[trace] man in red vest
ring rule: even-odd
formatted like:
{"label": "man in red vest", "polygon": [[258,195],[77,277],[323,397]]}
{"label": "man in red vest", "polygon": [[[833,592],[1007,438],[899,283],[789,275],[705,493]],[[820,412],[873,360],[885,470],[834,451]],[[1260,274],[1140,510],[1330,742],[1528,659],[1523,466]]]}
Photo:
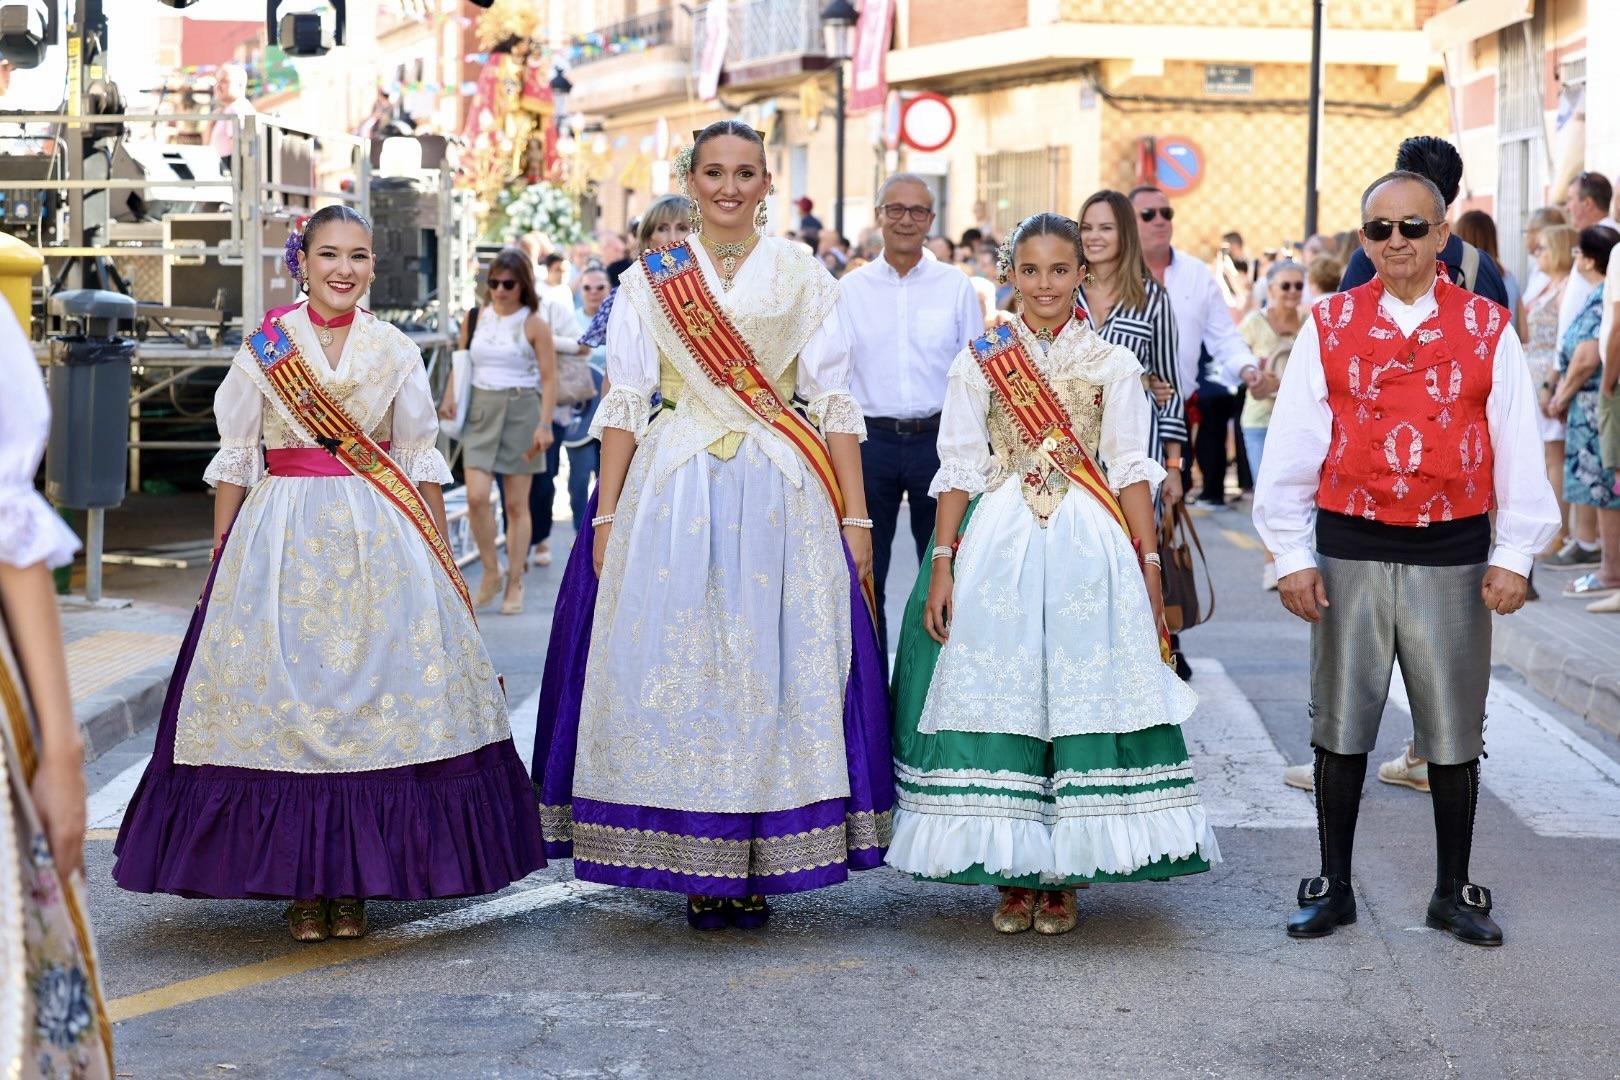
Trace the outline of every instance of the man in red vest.
{"label": "man in red vest", "polygon": [[[1532,560],[1556,532],[1559,512],[1539,456],[1535,395],[1518,338],[1503,307],[1451,285],[1437,259],[1449,236],[1443,196],[1430,179],[1398,170],[1371,184],[1362,198],[1362,244],[1378,277],[1316,305],[1297,339],[1278,396],[1255,500],[1254,520],[1277,565],[1280,598],[1288,610],[1311,624],[1311,707],[1322,874],[1303,881],[1287,929],[1293,937],[1321,937],[1356,919],[1350,861],[1362,786],[1397,659],[1410,697],[1417,753],[1428,760],[1438,848],[1436,887],[1428,907],[1427,924],[1479,946],[1502,943],[1488,891],[1468,879],[1490,665],[1491,611],[1507,616],[1524,604]],[[1497,513],[1494,550],[1489,511]]]}

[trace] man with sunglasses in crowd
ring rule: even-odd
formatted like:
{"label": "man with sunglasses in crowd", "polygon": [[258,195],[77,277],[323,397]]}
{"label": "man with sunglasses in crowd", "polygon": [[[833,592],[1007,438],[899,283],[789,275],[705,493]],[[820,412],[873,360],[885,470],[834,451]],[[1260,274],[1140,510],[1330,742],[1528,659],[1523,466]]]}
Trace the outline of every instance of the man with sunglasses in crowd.
{"label": "man with sunglasses in crowd", "polygon": [[885,585],[902,499],[909,505],[911,531],[920,561],[934,527],[935,501],[928,491],[939,468],[937,437],[949,370],[957,354],[985,329],[983,311],[970,279],[958,268],[923,252],[935,219],[932,191],[918,174],[898,173],[889,177],[878,192],[875,221],[883,240],[881,256],[841,278],[842,295],[850,322],[853,371],[851,390],[865,417],[868,438],[861,445],[867,509],[873,523],[874,579],[878,613],[878,633],[886,651]]}
{"label": "man with sunglasses in crowd", "polygon": [[[1208,264],[1172,247],[1174,211],[1166,194],[1158,187],[1143,185],[1128,195],[1138,218],[1137,226],[1148,269],[1167,291],[1178,331],[1178,363],[1183,399],[1196,407],[1197,421],[1189,409],[1191,441],[1204,486],[1194,505],[1211,510],[1225,510],[1225,479],[1228,466],[1226,432],[1235,422],[1241,405],[1234,391],[1235,373],[1254,356],[1239,334],[1224,296]],[[1190,462],[1172,460],[1165,465],[1172,475],[1164,487],[1166,500],[1179,500],[1183,481],[1190,482]],[[1241,485],[1247,468],[1238,439]],[[1178,659],[1178,672],[1187,670]]]}
{"label": "man with sunglasses in crowd", "polygon": [[1351,856],[1362,788],[1396,660],[1406,684],[1418,755],[1426,759],[1437,839],[1437,884],[1428,904],[1426,924],[1477,946],[1502,944],[1489,891],[1468,880],[1491,657],[1491,613],[1509,615],[1524,604],[1532,560],[1556,532],[1559,512],[1543,466],[1535,394],[1524,355],[1505,308],[1450,284],[1443,275],[1440,256],[1450,239],[1443,193],[1427,176],[1398,170],[1375,181],[1362,196],[1362,247],[1377,272],[1373,280],[1316,304],[1293,346],[1274,410],[1255,501],[1254,522],[1276,562],[1281,600],[1289,611],[1311,624],[1310,697],[1321,872],[1303,881],[1286,931],[1292,937],[1319,938],[1356,919]]}

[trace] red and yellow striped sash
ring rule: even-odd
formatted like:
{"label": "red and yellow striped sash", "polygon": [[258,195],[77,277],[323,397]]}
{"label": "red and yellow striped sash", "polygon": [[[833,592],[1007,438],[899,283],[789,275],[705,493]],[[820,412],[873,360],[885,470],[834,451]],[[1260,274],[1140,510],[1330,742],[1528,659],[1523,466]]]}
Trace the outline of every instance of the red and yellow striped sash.
{"label": "red and yellow striped sash", "polygon": [[351,419],[310,368],[278,318],[249,338],[249,346],[270,384],[288,411],[295,416],[316,442],[368,483],[404,515],[428,546],[472,615],[473,608],[468,588],[444,537],[440,534],[419,491],[397,464]]}
{"label": "red and yellow striped sash", "polygon": [[[705,282],[697,257],[685,241],[666,248],[648,252],[641,257],[653,292],[672,328],[707,378],[788,442],[825,491],[837,520],[844,518],[844,503],[826,443],[812,422],[782,399],[759,366],[751,348],[724,311]],[[869,577],[860,583],[875,620],[875,597]]]}

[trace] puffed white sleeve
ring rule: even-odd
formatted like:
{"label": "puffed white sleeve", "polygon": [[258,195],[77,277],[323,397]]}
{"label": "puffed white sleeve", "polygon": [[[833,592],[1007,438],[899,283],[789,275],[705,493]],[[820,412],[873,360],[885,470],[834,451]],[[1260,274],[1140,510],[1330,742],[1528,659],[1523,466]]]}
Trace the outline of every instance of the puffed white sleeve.
{"label": "puffed white sleeve", "polygon": [[1273,556],[1279,578],[1315,567],[1314,534],[1316,497],[1332,437],[1333,419],[1315,319],[1307,316],[1292,348],[1275,402],[1267,436],[1267,448],[1256,482],[1252,518],[1263,543]]}
{"label": "puffed white sleeve", "polygon": [[826,434],[836,433],[851,434],[864,441],[867,433],[863,415],[849,388],[852,378],[852,343],[850,339],[850,322],[844,300],[841,295],[823,322],[800,352],[797,391],[807,403],[811,420]]}
{"label": "puffed white sleeve", "polygon": [[1151,491],[1165,478],[1166,472],[1150,454],[1150,437],[1152,409],[1143,391],[1140,372],[1126,375],[1109,383],[1104,391],[1098,454],[1106,465],[1109,486],[1116,493],[1137,482],[1148,482]]}
{"label": "puffed white sleeve", "polygon": [[224,482],[247,488],[252,486],[265,475],[264,456],[262,448],[264,398],[259,388],[242,368],[234,364],[216,392],[214,406],[221,447],[204,472],[204,480],[213,488]]}
{"label": "puffed white sleeve", "polygon": [[453,483],[453,475],[438,447],[439,423],[425,367],[417,362],[396,394],[393,405],[390,456],[413,482],[446,484]]}
{"label": "puffed white sleeve", "polygon": [[639,442],[649,422],[652,396],[660,384],[659,353],[638,313],[628,297],[621,297],[609,316],[606,340],[606,378],[609,388],[598,407],[590,431],[592,436],[599,439],[607,427],[631,432]]}
{"label": "puffed white sleeve", "polygon": [[29,341],[7,305],[0,302],[0,376],[7,389],[0,397],[0,562],[21,568],[42,562],[53,568],[70,563],[80,544],[74,534],[34,488],[34,480],[49,434],[50,414],[45,387]]}
{"label": "puffed white sleeve", "polygon": [[995,472],[995,466],[990,450],[988,415],[990,407],[990,389],[969,349],[964,349],[950,367],[937,442],[940,467],[930,486],[929,494],[936,497],[948,490],[963,491],[970,495],[983,494]]}

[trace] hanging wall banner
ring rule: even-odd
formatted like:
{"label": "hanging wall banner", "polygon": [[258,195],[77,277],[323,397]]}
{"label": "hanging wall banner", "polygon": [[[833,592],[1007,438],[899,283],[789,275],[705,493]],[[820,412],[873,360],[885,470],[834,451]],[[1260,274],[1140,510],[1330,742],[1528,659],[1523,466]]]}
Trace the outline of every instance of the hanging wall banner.
{"label": "hanging wall banner", "polygon": [[708,0],[706,12],[697,88],[699,99],[706,101],[714,100],[718,95],[718,88],[729,39],[729,9],[728,0]]}
{"label": "hanging wall banner", "polygon": [[891,0],[865,0],[857,22],[848,108],[851,113],[884,107],[887,95],[886,58],[890,46],[895,3]]}

